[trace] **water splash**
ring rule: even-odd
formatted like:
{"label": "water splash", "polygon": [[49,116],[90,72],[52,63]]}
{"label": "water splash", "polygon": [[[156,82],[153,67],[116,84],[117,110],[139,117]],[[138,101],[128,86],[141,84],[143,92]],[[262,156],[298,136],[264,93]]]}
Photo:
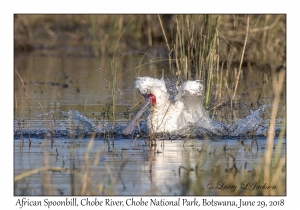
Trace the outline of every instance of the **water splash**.
{"label": "water splash", "polygon": [[70,118],[68,119],[70,119],[72,123],[81,124],[84,126],[84,131],[89,132],[97,131],[97,126],[88,118],[82,115],[76,110],[70,110],[70,111],[66,113]]}
{"label": "water splash", "polygon": [[[76,110],[71,110],[67,112],[63,112],[64,119],[58,121],[59,128],[51,131],[45,129],[27,130],[15,130],[14,134],[15,138],[28,136],[42,138],[47,138],[50,134],[54,137],[68,137],[89,136],[95,133],[101,137],[108,133],[115,137],[126,138],[132,138],[132,136],[138,134],[146,137],[148,134],[146,120],[142,120],[135,128],[129,136],[124,136],[122,133],[122,129],[127,125],[121,125],[117,123],[113,124],[109,122],[96,122],[91,119],[86,117]],[[187,126],[175,133],[158,135],[168,138],[189,137],[202,137],[206,135],[213,136],[229,136],[233,137],[251,134],[261,136],[267,132],[268,124],[268,120],[261,119],[261,116],[264,111],[264,106],[252,112],[252,113],[245,118],[240,120],[232,125],[231,126],[211,119],[207,116],[205,116],[196,124]],[[277,131],[279,131],[278,127]]]}
{"label": "water splash", "polygon": [[263,135],[266,133],[268,126],[268,120],[263,120],[260,116],[263,112],[265,108],[265,106],[262,106],[262,107],[252,112],[250,115],[245,118],[240,120],[234,124],[230,127],[230,136],[235,136],[246,135],[250,133],[251,132],[256,135]]}
{"label": "water splash", "polygon": [[[216,121],[213,120],[206,115],[195,125],[189,125],[178,131],[176,133],[166,134],[170,136],[191,137],[199,137],[207,135],[214,136],[227,136],[232,137],[253,135],[260,136],[264,136],[268,130],[269,120],[266,120],[261,117],[265,110],[265,106],[263,106],[253,112],[243,119],[241,119],[237,122],[232,125],[227,125],[227,124]],[[140,124],[140,130],[147,131],[146,122],[142,121]],[[280,126],[278,126],[276,132],[278,134],[280,130]],[[134,134],[138,133],[137,130],[134,130],[133,133]]]}

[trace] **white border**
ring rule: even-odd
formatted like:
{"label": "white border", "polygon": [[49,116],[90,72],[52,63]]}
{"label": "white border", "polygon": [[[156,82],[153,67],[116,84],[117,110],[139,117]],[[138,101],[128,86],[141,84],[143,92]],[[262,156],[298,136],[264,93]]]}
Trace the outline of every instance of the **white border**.
{"label": "white border", "polygon": [[[300,173],[299,166],[299,136],[297,132],[299,126],[298,115],[299,104],[298,100],[299,92],[298,88],[299,68],[298,58],[299,44],[299,13],[297,4],[292,2],[251,0],[253,1],[224,1],[220,0],[208,1],[173,1],[165,2],[156,0],[150,1],[105,1],[64,1],[53,0],[50,2],[25,0],[1,3],[1,33],[1,48],[0,52],[1,66],[1,78],[0,87],[2,99],[1,108],[1,126],[2,136],[0,145],[2,149],[0,153],[1,173],[0,183],[1,189],[0,206],[10,208],[15,207],[15,203],[18,197],[13,197],[13,52],[13,14],[18,13],[111,13],[115,14],[120,13],[191,13],[234,13],[287,13],[287,118],[287,158],[288,162],[287,167],[287,196],[283,197],[285,200],[285,208],[297,206],[299,183],[297,179]],[[243,199],[258,200],[266,200],[279,199],[282,197],[243,197]],[[218,197],[213,198],[224,200],[239,199],[239,197]],[[117,197],[116,199],[122,200],[127,198],[121,197]],[[42,196],[35,199],[44,199]]]}

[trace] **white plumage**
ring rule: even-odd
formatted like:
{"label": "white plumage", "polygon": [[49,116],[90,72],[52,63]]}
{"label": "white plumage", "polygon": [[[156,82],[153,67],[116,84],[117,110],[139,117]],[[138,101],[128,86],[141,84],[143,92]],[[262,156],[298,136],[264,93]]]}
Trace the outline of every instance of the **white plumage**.
{"label": "white plumage", "polygon": [[175,96],[175,100],[169,100],[170,97],[168,93],[163,80],[154,79],[149,77],[138,77],[135,83],[135,86],[143,95],[148,94],[153,94],[156,98],[156,104],[152,104],[150,109],[150,113],[147,120],[147,126],[150,134],[157,133],[172,133],[186,126],[192,124],[196,124],[203,117],[202,104],[202,99],[201,99],[203,87],[199,81],[188,81],[184,83],[180,86],[178,90],[178,94]]}
{"label": "white plumage", "polygon": [[162,91],[166,93],[167,93],[167,91],[164,80],[162,79],[156,79],[148,77],[138,77],[135,82],[135,88],[137,88],[140,92],[142,95],[147,94],[148,94],[150,89],[154,87],[156,87],[160,89]]}
{"label": "white plumage", "polygon": [[[145,98],[145,102],[138,113],[136,115],[127,125],[122,131],[123,135],[128,135],[133,131],[138,119],[146,109],[149,104],[151,104],[150,111],[147,120],[147,126],[149,134],[156,134],[163,133],[179,135],[188,135],[192,134],[199,135],[207,134],[222,135],[222,136],[227,135],[237,136],[257,129],[258,125],[264,124],[263,120],[258,114],[265,109],[263,107],[252,113],[246,118],[237,122],[232,126],[210,119],[205,110],[202,103],[202,97],[203,85],[198,81],[185,81],[179,88],[174,100],[169,99],[171,98],[167,90],[163,79],[156,79],[148,77],[138,77],[135,82],[135,86]],[[257,131],[256,134],[261,134],[261,131]]]}
{"label": "white plumage", "polygon": [[175,100],[170,100],[170,96],[167,90],[163,79],[156,79],[148,77],[138,77],[135,82],[135,86],[146,99],[146,102],[133,120],[123,130],[123,134],[128,135],[133,130],[138,118],[142,115],[148,104],[151,103],[150,113],[147,119],[147,127],[150,134],[161,133],[175,133],[179,130],[187,126],[192,126],[201,127],[209,131],[215,130],[212,125],[210,120],[203,109],[202,100],[203,85],[198,80],[194,81],[187,81],[178,88],[178,92],[174,99]]}

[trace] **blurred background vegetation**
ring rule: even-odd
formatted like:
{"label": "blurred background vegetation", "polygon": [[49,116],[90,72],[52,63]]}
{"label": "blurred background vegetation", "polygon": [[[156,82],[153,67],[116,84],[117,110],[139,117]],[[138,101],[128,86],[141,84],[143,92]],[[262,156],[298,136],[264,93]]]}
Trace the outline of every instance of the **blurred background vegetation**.
{"label": "blurred background vegetation", "polygon": [[[201,53],[204,54],[204,50],[216,50],[219,57],[219,62],[240,62],[240,56],[244,43],[248,16],[249,16],[249,35],[243,63],[269,64],[273,55],[277,56],[275,61],[279,65],[285,61],[286,33],[286,15],[273,15],[269,14],[261,15],[236,15],[232,14],[224,15],[177,15],[173,14],[155,15],[75,15],[71,14],[61,15],[50,15],[46,14],[38,15],[24,14],[14,15],[14,48],[18,51],[43,50],[50,50],[57,49],[64,50],[84,56],[112,56],[118,40],[118,53],[142,53],[154,46],[158,46],[173,52],[173,59],[175,52],[183,49],[185,52],[178,53],[177,57],[185,55],[190,56],[192,62],[188,64],[195,68],[196,64]],[[196,49],[199,48],[199,55]]]}
{"label": "blurred background vegetation", "polygon": [[117,91],[116,78],[121,76],[121,70],[127,60],[122,61],[125,56],[141,57],[140,64],[129,69],[135,71],[131,79],[140,75],[142,67],[153,63],[159,72],[158,77],[168,74],[169,78],[179,84],[189,79],[197,79],[204,83],[204,95],[203,102],[207,110],[225,103],[230,105],[230,111],[236,102],[238,89],[245,88],[241,82],[243,77],[252,77],[258,72],[263,73],[258,80],[262,80],[262,93],[254,99],[253,104],[261,105],[261,99],[266,85],[276,73],[285,68],[286,56],[286,14],[221,14],[171,14],[155,15],[145,14],[123,15],[89,14],[82,15],[72,14],[59,15],[53,14],[16,14],[14,18],[14,43],[15,53],[34,51],[45,55],[83,57],[107,58],[112,59],[110,70],[110,80],[111,104],[115,104],[115,95]]}

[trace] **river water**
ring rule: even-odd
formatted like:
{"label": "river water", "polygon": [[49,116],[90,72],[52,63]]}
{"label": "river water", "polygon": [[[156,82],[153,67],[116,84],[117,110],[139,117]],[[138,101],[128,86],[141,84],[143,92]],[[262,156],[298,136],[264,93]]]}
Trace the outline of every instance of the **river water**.
{"label": "river water", "polygon": [[[93,58],[79,55],[69,55],[65,52],[34,52],[30,53],[15,54],[14,91],[14,157],[15,195],[167,195],[177,195],[194,194],[182,187],[183,173],[199,164],[201,158],[201,171],[209,171],[220,166],[224,172],[234,165],[239,171],[246,170],[250,171],[262,162],[264,156],[266,141],[266,137],[262,136],[257,137],[252,150],[247,149],[254,139],[246,136],[217,138],[213,136],[200,138],[164,140],[158,139],[154,147],[148,147],[146,139],[133,136],[127,137],[96,135],[98,136],[79,134],[74,137],[67,133],[69,127],[75,130],[84,131],[84,125],[77,122],[72,122],[67,114],[70,110],[77,111],[82,116],[99,126],[104,126],[112,119],[107,116],[111,94],[112,57]],[[159,78],[160,74],[154,65],[141,65],[142,57],[130,54],[117,61],[119,66],[116,76],[115,115],[113,121],[119,125],[125,125],[140,106],[138,102],[142,100],[138,93],[133,90],[133,84],[136,76],[149,76]],[[257,100],[260,96],[260,105],[265,105],[264,118],[270,116],[272,93],[270,80],[264,87],[262,78],[270,72],[266,69],[248,69],[244,71],[238,94],[239,106],[236,110],[235,117],[242,119],[258,108]],[[278,147],[280,156],[286,156],[286,139],[276,136],[275,141],[274,152]],[[282,93],[277,127],[280,129],[283,122],[285,110],[285,88]],[[216,190],[211,190],[205,187],[210,180],[210,175],[203,175],[203,195],[219,194]],[[196,176],[191,173],[191,178],[196,180]],[[222,115],[228,115],[225,108]],[[215,120],[220,119],[215,114]],[[165,78],[168,82],[168,73]],[[135,109],[129,109],[135,105]]]}

